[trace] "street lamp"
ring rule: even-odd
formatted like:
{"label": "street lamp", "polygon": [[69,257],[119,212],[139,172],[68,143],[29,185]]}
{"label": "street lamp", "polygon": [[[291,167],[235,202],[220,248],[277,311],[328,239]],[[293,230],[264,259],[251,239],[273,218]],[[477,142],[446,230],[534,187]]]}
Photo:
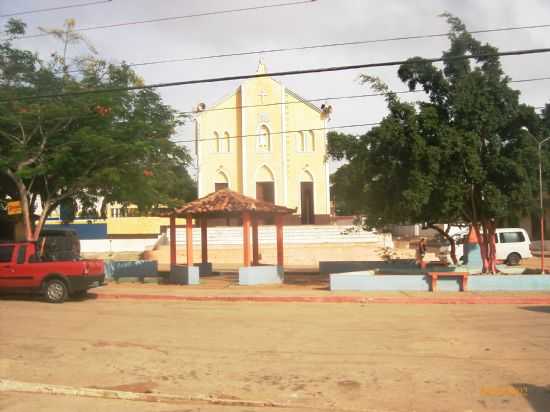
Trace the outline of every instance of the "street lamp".
{"label": "street lamp", "polygon": [[540,210],[540,222],[541,244],[541,273],[544,274],[544,216],[543,195],[542,172],[542,145],[550,139],[550,136],[540,141],[533,136],[525,126],[521,128],[529,133],[528,134],[537,142],[539,166],[539,188]]}

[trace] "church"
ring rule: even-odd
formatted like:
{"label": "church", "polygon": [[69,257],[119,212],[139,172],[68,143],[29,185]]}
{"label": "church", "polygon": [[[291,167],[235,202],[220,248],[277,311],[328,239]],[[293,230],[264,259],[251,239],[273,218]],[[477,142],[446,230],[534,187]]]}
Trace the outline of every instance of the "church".
{"label": "church", "polygon": [[[296,214],[286,223],[295,224],[325,224],[329,222],[330,208],[329,181],[329,166],[326,157],[327,134],[326,127],[327,117],[324,110],[307,101],[275,79],[265,76],[246,80],[235,90],[210,107],[201,104],[197,107],[195,119],[195,134],[198,163],[198,186],[199,198],[226,187],[248,196],[297,209]],[[267,74],[265,65],[260,61],[257,74]]]}

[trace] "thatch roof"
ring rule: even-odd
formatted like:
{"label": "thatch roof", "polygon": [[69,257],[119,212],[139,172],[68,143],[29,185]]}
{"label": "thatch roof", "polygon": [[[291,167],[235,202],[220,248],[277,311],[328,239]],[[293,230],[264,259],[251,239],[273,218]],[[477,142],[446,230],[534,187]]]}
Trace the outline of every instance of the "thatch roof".
{"label": "thatch roof", "polygon": [[178,216],[186,216],[190,215],[194,216],[201,215],[224,216],[238,215],[245,211],[248,211],[255,214],[267,215],[282,214],[289,214],[294,213],[297,209],[291,209],[283,206],[279,206],[269,202],[258,200],[228,189],[221,189],[197,200],[187,203],[181,207],[173,209],[173,212]]}

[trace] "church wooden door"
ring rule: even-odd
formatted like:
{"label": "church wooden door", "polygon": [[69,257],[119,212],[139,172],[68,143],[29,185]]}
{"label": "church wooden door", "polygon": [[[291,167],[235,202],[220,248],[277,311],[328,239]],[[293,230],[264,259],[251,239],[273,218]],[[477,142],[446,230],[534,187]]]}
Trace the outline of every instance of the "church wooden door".
{"label": "church wooden door", "polygon": [[222,189],[228,188],[228,183],[222,182],[224,183],[215,183],[215,191],[218,191]]}
{"label": "church wooden door", "polygon": [[[256,197],[258,200],[262,200],[267,202],[274,203],[275,199],[274,198],[274,182],[256,182]],[[260,220],[261,223],[270,225],[274,223],[274,219],[271,217],[267,217]]]}
{"label": "church wooden door", "polygon": [[258,200],[262,200],[267,202],[274,203],[274,182],[257,182],[256,185],[256,197]]}
{"label": "church wooden door", "polygon": [[300,182],[301,196],[301,224],[314,224],[315,217],[314,216],[314,211],[313,182]]}

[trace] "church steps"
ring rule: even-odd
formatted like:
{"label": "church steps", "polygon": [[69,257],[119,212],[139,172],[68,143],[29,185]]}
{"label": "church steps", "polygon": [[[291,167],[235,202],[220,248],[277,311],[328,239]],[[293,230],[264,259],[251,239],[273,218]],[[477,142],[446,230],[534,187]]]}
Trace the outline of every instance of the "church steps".
{"label": "church steps", "polygon": [[[336,243],[375,243],[383,240],[382,235],[373,232],[365,231],[353,231],[351,227],[328,226],[288,226],[284,227],[284,242],[290,244],[313,244]],[[208,239],[209,245],[242,245],[242,227],[212,227],[208,229]],[[275,231],[275,226],[267,226],[259,226],[259,240],[260,244],[275,244],[276,240]],[[176,242],[179,244],[185,244],[185,228],[177,228],[176,233]],[[193,243],[197,245],[200,244],[200,228],[193,228]],[[169,233],[167,235],[169,239]]]}

